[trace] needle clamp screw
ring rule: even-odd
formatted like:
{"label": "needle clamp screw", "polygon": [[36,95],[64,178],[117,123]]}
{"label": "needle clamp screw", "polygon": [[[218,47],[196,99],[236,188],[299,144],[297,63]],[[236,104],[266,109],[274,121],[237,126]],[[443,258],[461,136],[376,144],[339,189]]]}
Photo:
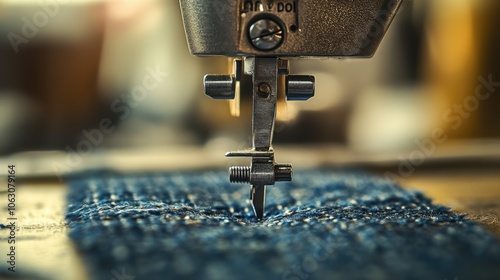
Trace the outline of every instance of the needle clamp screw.
{"label": "needle clamp screw", "polygon": [[250,26],[248,30],[250,40],[253,46],[257,49],[263,51],[270,51],[275,49],[280,46],[283,41],[284,37],[284,31],[282,27],[279,23],[272,19],[265,18],[256,21],[252,24]]}

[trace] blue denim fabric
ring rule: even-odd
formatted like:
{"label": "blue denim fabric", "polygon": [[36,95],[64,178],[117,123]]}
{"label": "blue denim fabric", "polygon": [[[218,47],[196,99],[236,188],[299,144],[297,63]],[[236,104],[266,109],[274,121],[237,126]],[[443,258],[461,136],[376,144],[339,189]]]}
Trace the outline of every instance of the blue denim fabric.
{"label": "blue denim fabric", "polygon": [[70,229],[70,235],[83,256],[93,279],[149,279],[407,279],[497,279],[500,274],[500,242],[480,226],[440,206],[436,206],[419,192],[408,191],[382,179],[358,172],[302,171],[295,174],[293,182],[268,187],[266,217],[264,221],[256,221],[248,203],[248,186],[229,184],[226,172],[170,173],[166,174],[124,175],[108,173],[83,175],[70,178],[67,219]]}

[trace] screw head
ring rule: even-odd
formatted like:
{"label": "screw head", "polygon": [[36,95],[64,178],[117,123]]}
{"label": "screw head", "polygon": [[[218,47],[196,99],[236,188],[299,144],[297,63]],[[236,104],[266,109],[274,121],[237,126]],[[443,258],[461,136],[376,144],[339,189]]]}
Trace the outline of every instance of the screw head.
{"label": "screw head", "polygon": [[272,90],[271,87],[268,83],[263,82],[258,85],[258,90],[257,88],[258,94],[262,97],[268,97],[271,93]]}
{"label": "screw head", "polygon": [[256,48],[263,51],[270,51],[278,47],[282,43],[284,36],[284,32],[280,24],[278,24],[275,20],[271,19],[260,19],[253,23],[249,28],[249,35],[252,45]]}
{"label": "screw head", "polygon": [[293,172],[292,165],[288,164],[277,164],[274,166],[275,180],[276,181],[292,181]]}
{"label": "screw head", "polygon": [[235,77],[230,75],[205,75],[203,84],[204,85],[205,94],[215,99],[235,99]]}
{"label": "screw head", "polygon": [[290,75],[286,77],[286,92],[287,100],[298,101],[305,101],[313,97],[314,97],[315,87],[315,80],[314,76],[304,75]]}

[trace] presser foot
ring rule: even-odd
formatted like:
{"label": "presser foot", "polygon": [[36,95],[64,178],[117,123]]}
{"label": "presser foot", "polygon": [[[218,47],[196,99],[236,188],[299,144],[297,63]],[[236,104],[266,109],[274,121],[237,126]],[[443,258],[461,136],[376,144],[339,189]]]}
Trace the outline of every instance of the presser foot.
{"label": "presser foot", "polygon": [[272,147],[272,141],[276,116],[276,110],[278,95],[278,79],[280,74],[286,76],[285,83],[287,100],[306,100],[314,95],[314,77],[308,76],[288,75],[288,62],[274,57],[252,57],[244,59],[244,70],[241,60],[236,60],[233,69],[233,75],[206,75],[204,79],[205,93],[215,99],[231,99],[240,94],[235,92],[241,77],[241,72],[252,77],[253,112],[252,117],[252,146],[251,150],[228,152],[226,157],[251,157],[251,166],[234,166],[229,169],[230,181],[234,183],[245,183],[250,184],[250,199],[254,212],[258,219],[263,219],[265,211],[266,185],[273,185],[279,181],[291,181],[293,172],[291,164],[277,164],[274,160],[274,151]]}

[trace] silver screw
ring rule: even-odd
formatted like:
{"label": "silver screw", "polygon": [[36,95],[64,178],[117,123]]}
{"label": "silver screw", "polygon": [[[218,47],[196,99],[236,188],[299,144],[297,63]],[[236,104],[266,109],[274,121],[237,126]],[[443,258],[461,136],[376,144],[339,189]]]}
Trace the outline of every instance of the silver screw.
{"label": "silver screw", "polygon": [[275,21],[271,19],[260,19],[251,25],[249,29],[249,36],[253,46],[260,50],[265,51],[270,51],[278,47],[282,42],[284,37],[284,33],[282,28],[280,24]]}
{"label": "silver screw", "polygon": [[264,82],[258,85],[258,94],[262,97],[266,98],[270,95],[272,90],[269,84]]}
{"label": "silver screw", "polygon": [[290,75],[286,77],[286,92],[287,100],[298,101],[305,101],[313,97],[314,97],[315,87],[315,80],[314,76],[304,75]]}
{"label": "silver screw", "polygon": [[292,165],[288,164],[278,164],[274,166],[275,178],[276,181],[292,181],[292,177],[293,173]]}
{"label": "silver screw", "polygon": [[250,181],[251,171],[251,167],[249,166],[231,166],[229,170],[230,182],[233,183],[249,183]]}
{"label": "silver screw", "polygon": [[[233,166],[229,168],[229,175],[231,183],[251,183],[251,175],[252,171],[250,166]],[[274,173],[275,181],[291,181],[293,172],[291,164],[275,164],[274,167]]]}
{"label": "silver screw", "polygon": [[205,75],[203,84],[204,86],[205,94],[215,99],[235,99],[235,77],[230,75]]}

